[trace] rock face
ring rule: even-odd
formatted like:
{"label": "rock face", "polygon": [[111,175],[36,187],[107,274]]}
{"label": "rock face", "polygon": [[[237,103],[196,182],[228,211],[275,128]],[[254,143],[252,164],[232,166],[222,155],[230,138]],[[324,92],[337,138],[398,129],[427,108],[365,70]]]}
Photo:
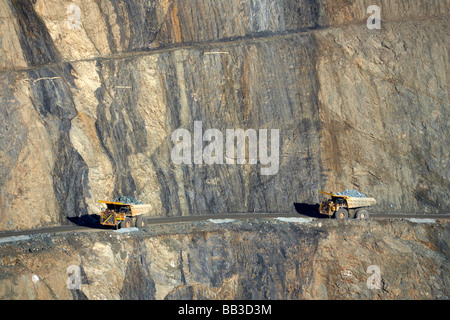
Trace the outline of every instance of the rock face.
{"label": "rock face", "polygon": [[135,232],[102,231],[91,233],[32,236],[19,241],[5,242],[9,239],[0,239],[0,299],[6,299],[392,299],[449,299],[448,221],[423,221],[424,222],[377,220],[353,220],[345,222],[325,219],[300,221],[258,220],[254,219],[224,223],[201,222],[154,226]]}
{"label": "rock face", "polygon": [[[128,194],[153,205],[152,215],[186,215],[228,212],[294,212],[294,203],[317,203],[319,189],[334,191],[356,189],[377,199],[377,210],[396,212],[448,212],[450,202],[448,96],[449,1],[406,0],[380,1],[382,30],[369,30],[366,25],[368,3],[364,1],[307,0],[253,1],[169,1],[63,0],[33,1],[1,0],[0,5],[0,146],[0,229],[22,229],[68,223],[68,218],[100,212],[98,201]],[[279,129],[279,171],[274,175],[260,175],[262,164],[216,165],[175,165],[171,158],[173,131],[181,127],[193,133],[194,121],[202,121],[203,129]]]}

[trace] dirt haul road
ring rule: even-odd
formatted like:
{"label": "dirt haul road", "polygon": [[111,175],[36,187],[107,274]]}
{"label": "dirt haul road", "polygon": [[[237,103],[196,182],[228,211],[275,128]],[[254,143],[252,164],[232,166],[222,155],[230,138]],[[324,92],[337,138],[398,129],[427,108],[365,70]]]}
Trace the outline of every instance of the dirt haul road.
{"label": "dirt haul road", "polygon": [[[147,223],[148,226],[152,225],[177,223],[201,221],[212,220],[239,219],[263,219],[286,218],[313,219],[329,219],[327,218],[321,218],[298,214],[276,213],[234,213],[230,214],[221,214],[194,216],[183,216],[148,218]],[[111,228],[107,228],[100,225],[86,226],[72,224],[74,225],[66,225],[27,230],[11,231],[4,231],[0,232],[0,238],[14,237],[18,237],[17,240],[20,240],[20,236],[71,232],[95,232],[108,230],[112,230]],[[412,219],[433,220],[450,219],[450,214],[378,214],[372,213],[369,219]]]}

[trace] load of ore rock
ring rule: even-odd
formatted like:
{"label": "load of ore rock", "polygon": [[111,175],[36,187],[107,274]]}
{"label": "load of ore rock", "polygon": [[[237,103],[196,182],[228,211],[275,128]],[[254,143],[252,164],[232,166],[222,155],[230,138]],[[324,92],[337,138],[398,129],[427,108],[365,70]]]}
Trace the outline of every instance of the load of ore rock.
{"label": "load of ore rock", "polygon": [[336,195],[339,195],[352,197],[365,198],[366,196],[362,193],[356,190],[344,190],[346,191],[336,193]]}
{"label": "load of ore rock", "polygon": [[135,205],[142,204],[144,203],[140,201],[133,197],[127,196],[121,196],[113,200],[113,202],[120,202],[126,204],[133,204]]}

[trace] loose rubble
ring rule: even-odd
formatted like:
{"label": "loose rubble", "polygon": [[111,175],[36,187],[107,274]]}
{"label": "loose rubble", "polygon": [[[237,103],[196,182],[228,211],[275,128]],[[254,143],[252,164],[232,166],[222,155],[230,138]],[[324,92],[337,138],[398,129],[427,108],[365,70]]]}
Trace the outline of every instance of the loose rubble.
{"label": "loose rubble", "polygon": [[365,198],[366,196],[362,193],[356,190],[344,190],[346,191],[336,193],[336,195],[348,196],[352,197]]}
{"label": "loose rubble", "polygon": [[140,204],[144,204],[144,203],[140,201],[133,197],[129,196],[121,196],[119,197],[114,199],[113,202],[119,202],[127,204],[132,204],[136,205]]}

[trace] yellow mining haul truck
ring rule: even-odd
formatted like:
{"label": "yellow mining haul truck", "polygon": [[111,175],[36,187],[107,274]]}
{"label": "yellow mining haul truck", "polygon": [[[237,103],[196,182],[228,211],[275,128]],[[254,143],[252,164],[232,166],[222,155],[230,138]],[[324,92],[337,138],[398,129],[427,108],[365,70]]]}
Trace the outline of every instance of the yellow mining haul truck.
{"label": "yellow mining haul truck", "polygon": [[151,206],[147,204],[129,204],[118,202],[107,201],[99,200],[99,203],[104,203],[108,207],[100,213],[100,224],[108,226],[112,226],[116,228],[144,227],[147,223],[145,214],[149,212],[151,208]]}
{"label": "yellow mining haul truck", "polygon": [[337,195],[329,192],[319,191],[319,192],[329,196],[331,196],[331,200],[326,200],[321,202],[319,209],[320,213],[338,219],[356,218],[361,219],[368,219],[369,213],[366,207],[376,204],[376,200],[374,198],[364,197],[353,197],[342,195]]}

